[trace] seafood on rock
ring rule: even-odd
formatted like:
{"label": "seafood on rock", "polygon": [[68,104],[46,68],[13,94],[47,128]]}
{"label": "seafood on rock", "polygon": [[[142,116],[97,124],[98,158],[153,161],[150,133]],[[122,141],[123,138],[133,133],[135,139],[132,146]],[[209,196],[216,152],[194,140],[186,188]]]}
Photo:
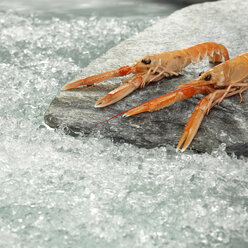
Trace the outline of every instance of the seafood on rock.
{"label": "seafood on rock", "polygon": [[132,73],[135,75],[125,80],[122,85],[108,93],[108,94],[96,102],[95,107],[104,107],[117,102],[139,88],[144,87],[149,83],[158,81],[165,77],[176,76],[180,75],[185,67],[192,63],[194,64],[208,56],[210,62],[215,63],[221,62],[223,57],[225,61],[229,59],[228,51],[224,45],[213,42],[204,42],[184,49],[165,52],[156,54],[148,55],[140,59],[132,66],[124,66],[114,70],[105,72],[66,84],[62,89],[67,90],[81,86],[88,85],[95,85],[103,81],[114,77],[125,76]]}
{"label": "seafood on rock", "polygon": [[226,61],[216,66],[199,76],[198,78],[187,83],[182,84],[174,91],[156,98],[148,101],[129,110],[125,111],[124,116],[128,117],[137,114],[148,111],[150,112],[162,109],[171,105],[178,101],[184,100],[189,98],[196,94],[208,94],[207,96],[203,97],[197,105],[187,123],[177,146],[177,151],[182,147],[181,152],[185,151],[192,141],[195,136],[204,117],[210,110],[214,106],[221,103],[223,99],[232,96],[236,94],[240,94],[240,102],[242,102],[242,92],[248,89],[248,52],[231,59]]}

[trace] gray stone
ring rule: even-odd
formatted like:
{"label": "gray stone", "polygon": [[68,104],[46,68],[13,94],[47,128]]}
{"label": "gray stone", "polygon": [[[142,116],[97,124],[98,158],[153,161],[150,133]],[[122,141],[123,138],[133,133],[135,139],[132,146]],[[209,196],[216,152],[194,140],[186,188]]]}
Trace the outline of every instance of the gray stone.
{"label": "gray stone", "polygon": [[176,0],[176,2],[178,2],[186,4],[193,4],[207,2],[214,1],[218,1],[216,0]]}
{"label": "gray stone", "polygon": [[[144,113],[128,118],[117,117],[106,123],[96,126],[95,124],[143,102],[172,91],[181,82],[187,82],[197,77],[200,71],[205,71],[210,67],[206,59],[201,63],[187,67],[184,71],[184,76],[165,79],[157,83],[152,84],[143,89],[138,90],[118,103],[102,109],[95,109],[94,104],[98,99],[120,84],[121,78],[102,83],[97,86],[84,91],[80,89],[59,92],[45,114],[45,121],[49,126],[54,128],[64,125],[74,132],[93,133],[99,133],[103,136],[119,142],[127,142],[137,146],[151,148],[169,145],[176,146],[186,123],[196,104],[202,97],[201,94],[190,99],[177,103],[167,108],[151,113]],[[176,12],[167,18],[161,20],[141,33],[121,43],[93,62],[86,68],[78,78],[87,76],[128,64],[132,64],[135,60],[147,54],[184,48],[203,41],[212,41],[224,44],[228,48],[231,58],[248,51],[248,27],[247,16],[248,2],[241,0],[227,0],[222,1],[192,5]],[[239,95],[224,100],[222,104],[213,108],[209,115],[205,117],[199,130],[190,147],[192,149],[199,152],[210,152],[222,143],[226,144],[228,152],[240,155],[247,156],[248,130],[248,92],[244,92],[243,96],[244,102],[240,104]]]}

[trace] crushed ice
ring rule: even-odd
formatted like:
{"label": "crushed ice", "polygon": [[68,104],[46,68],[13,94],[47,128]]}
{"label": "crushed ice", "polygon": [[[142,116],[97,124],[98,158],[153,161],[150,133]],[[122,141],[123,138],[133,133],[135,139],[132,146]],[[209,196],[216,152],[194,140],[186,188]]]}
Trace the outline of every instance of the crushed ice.
{"label": "crushed ice", "polygon": [[0,40],[0,80],[1,84],[0,115],[0,247],[83,247],[150,247],[248,247],[248,210],[247,206],[248,192],[248,161],[227,156],[223,146],[211,154],[176,153],[174,148],[140,149],[127,144],[118,145],[99,137],[72,137],[65,135],[63,130],[49,130],[43,124],[43,113],[58,90],[92,60],[122,40],[136,33],[152,23],[153,18],[130,20],[123,18],[86,18],[82,17],[72,18],[48,17],[1,11],[0,16],[1,29]]}

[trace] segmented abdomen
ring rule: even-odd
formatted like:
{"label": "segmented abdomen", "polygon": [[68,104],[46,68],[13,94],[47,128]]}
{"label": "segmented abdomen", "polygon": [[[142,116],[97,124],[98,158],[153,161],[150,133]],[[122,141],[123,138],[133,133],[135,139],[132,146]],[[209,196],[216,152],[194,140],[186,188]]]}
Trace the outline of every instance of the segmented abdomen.
{"label": "segmented abdomen", "polygon": [[196,63],[208,56],[209,57],[209,61],[213,63],[217,62],[221,62],[224,56],[224,60],[228,60],[229,58],[228,52],[225,46],[224,45],[213,42],[204,42],[187,48],[168,52],[161,53],[156,55],[158,61],[161,60],[161,64],[163,69],[166,71],[173,72],[175,73],[180,72],[191,63],[195,64]]}
{"label": "segmented abdomen", "polygon": [[209,57],[209,61],[213,63],[220,62],[221,62],[223,57],[224,57],[225,62],[227,60],[229,60],[229,55],[227,50],[225,46],[224,45],[213,42],[203,42],[185,49],[184,48],[184,52],[188,55],[186,56],[190,59],[191,63],[195,64],[196,63],[208,56]]}

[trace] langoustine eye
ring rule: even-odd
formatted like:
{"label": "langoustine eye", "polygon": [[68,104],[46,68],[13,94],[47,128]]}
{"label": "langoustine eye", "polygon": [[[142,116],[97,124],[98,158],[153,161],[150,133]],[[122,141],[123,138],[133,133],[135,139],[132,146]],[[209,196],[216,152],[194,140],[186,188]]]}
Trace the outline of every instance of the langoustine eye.
{"label": "langoustine eye", "polygon": [[149,58],[144,58],[146,59],[142,59],[141,62],[145,64],[150,64],[151,63],[151,59]]}
{"label": "langoustine eye", "polygon": [[211,78],[211,74],[208,74],[204,79],[205,81],[209,81]]}

